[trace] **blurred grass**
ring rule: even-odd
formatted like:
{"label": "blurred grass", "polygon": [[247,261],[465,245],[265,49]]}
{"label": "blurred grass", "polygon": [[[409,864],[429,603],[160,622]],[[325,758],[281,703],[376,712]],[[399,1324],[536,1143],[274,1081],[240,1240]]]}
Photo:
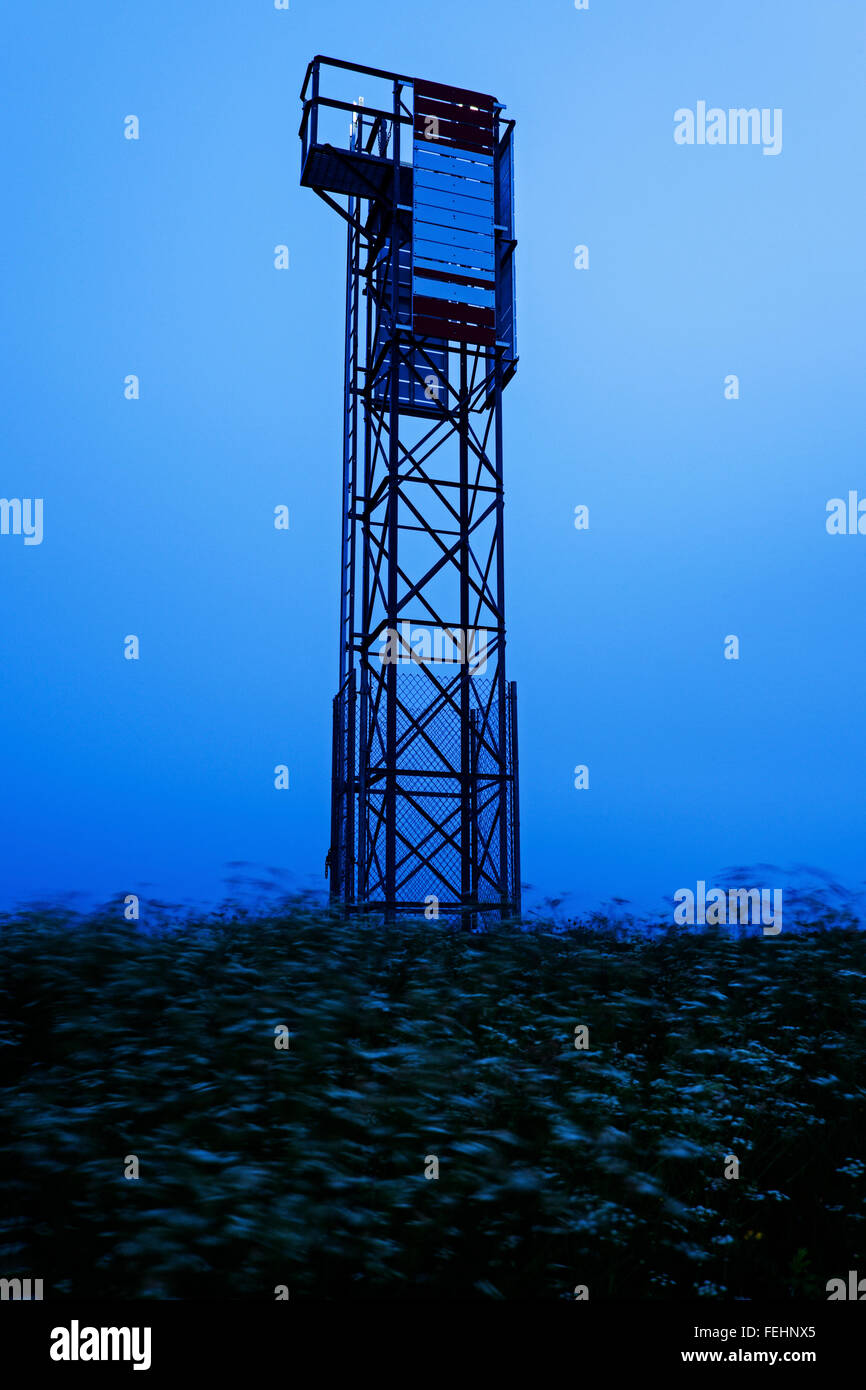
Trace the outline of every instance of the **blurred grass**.
{"label": "blurred grass", "polygon": [[[594,1298],[825,1297],[826,1280],[866,1266],[863,1196],[866,934],[851,930],[740,940],[670,931],[654,939],[626,939],[613,929],[517,930],[468,935],[426,922],[390,928],[337,921],[299,901],[274,916],[194,919],[153,935],[110,919],[43,912],[7,918],[0,927],[0,1060],[4,1093],[0,1164],[0,1274],[42,1277],[48,1297],[270,1298],[281,1283],[296,1297],[569,1298],[578,1283]],[[722,1177],[729,1152],[741,1159],[739,1181]],[[425,1155],[439,1156],[440,1179],[424,1179]],[[274,1050],[274,1028],[290,1028],[290,1050]],[[577,1024],[590,1027],[589,1051],[574,1049]],[[140,1158],[140,1180],[122,1177],[128,1154]]]}

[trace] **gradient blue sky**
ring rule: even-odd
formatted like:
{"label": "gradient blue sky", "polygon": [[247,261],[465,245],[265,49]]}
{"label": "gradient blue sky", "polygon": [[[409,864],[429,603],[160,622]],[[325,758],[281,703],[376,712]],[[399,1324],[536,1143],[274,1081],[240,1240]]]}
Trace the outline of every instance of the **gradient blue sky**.
{"label": "gradient blue sky", "polygon": [[[0,496],[45,498],[44,544],[0,535],[3,764],[1,904],[128,893],[207,904],[222,896],[232,862],[268,867],[274,887],[319,885],[328,837],[331,702],[336,680],[344,236],[341,221],[298,182],[298,92],[308,60],[317,52],[495,93],[516,119],[519,373],[506,394],[506,529],[510,664],[520,695],[523,877],[534,889],[588,909],[616,895],[648,909],[733,864],[813,865],[855,888],[864,881],[866,538],[826,535],[826,500],[866,486],[864,459],[864,8],[857,0],[727,2],[596,0],[582,13],[568,0],[439,0],[434,4],[292,0],[288,14],[264,0],[148,0],[147,4],[28,5],[17,0],[4,20],[4,438]],[[674,144],[673,111],[697,103],[783,108],[783,151]],[[273,530],[275,504],[291,507],[291,532]],[[125,634],[141,636],[141,661],[123,660]],[[590,532],[573,530],[575,503],[591,507]],[[740,662],[722,659],[725,634],[741,637]],[[290,245],[291,271],[273,270],[275,244]],[[273,789],[275,764],[291,767],[291,791]],[[589,764],[590,790],[573,790],[574,764]],[[590,246],[590,271],[573,269],[574,244]],[[126,374],[141,376],[141,400],[123,399]],[[723,399],[726,374],[740,375],[741,400]],[[140,141],[122,138],[126,114],[140,116]]]}

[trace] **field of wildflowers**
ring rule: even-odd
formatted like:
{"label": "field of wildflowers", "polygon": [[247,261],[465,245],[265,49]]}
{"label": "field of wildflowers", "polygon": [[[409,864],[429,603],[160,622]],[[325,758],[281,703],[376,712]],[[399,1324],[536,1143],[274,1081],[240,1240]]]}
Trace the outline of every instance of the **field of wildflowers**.
{"label": "field of wildflowers", "polygon": [[[462,933],[436,924],[346,924],[299,900],[268,916],[229,912],[147,933],[103,916],[27,913],[0,923],[0,1046],[5,1114],[0,1141],[0,1274],[41,1276],[48,1297],[271,1299],[280,1284],[295,1298],[451,1298],[570,1299],[582,1284],[592,1299],[825,1298],[826,1280],[866,1266],[863,1136],[866,1131],[866,934],[852,929],[804,931],[767,940],[671,930],[647,938],[603,926]],[[724,1177],[730,1155],[739,1159],[739,1178]],[[130,1155],[138,1157],[139,1177],[123,1176]],[[274,1046],[279,1026],[289,1029],[289,1047]]]}

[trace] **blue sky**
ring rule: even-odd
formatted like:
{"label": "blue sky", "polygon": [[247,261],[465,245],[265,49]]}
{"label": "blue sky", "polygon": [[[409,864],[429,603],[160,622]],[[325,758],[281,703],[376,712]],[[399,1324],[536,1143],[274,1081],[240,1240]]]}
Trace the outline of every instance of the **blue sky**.
{"label": "blue sky", "polygon": [[[262,0],[150,0],[147,5],[12,6],[4,49],[4,444],[0,496],[44,498],[44,542],[0,535],[3,760],[1,907],[32,899],[72,902],[124,893],[207,905],[221,896],[236,864],[273,887],[319,886],[328,836],[331,699],[336,688],[344,252],[343,224],[298,181],[298,92],[308,60],[318,52],[497,94],[515,119],[519,373],[506,394],[506,552],[511,675],[519,685],[523,872],[533,895],[566,895],[577,911],[619,896],[648,911],[731,865],[814,866],[854,889],[864,882],[866,536],[828,536],[826,501],[866,487],[864,460],[864,10],[852,0],[644,4],[442,0],[430,7],[293,0],[287,13]],[[783,109],[783,150],[676,145],[673,112],[697,104]],[[290,506],[291,531],[273,530],[273,507]],[[273,269],[273,246],[290,246],[291,270]],[[140,636],[141,660],[122,659],[127,633]],[[725,635],[740,636],[740,661],[723,660]],[[141,400],[124,400],[126,374],[140,376]],[[291,790],[275,791],[273,768],[289,765]],[[141,140],[122,138],[127,114],[140,117]],[[590,506],[590,530],[574,531],[577,503]],[[573,789],[577,763],[589,765],[590,790]],[[574,245],[589,246],[589,270],[574,270]],[[727,374],[739,375],[740,400],[724,399]]]}

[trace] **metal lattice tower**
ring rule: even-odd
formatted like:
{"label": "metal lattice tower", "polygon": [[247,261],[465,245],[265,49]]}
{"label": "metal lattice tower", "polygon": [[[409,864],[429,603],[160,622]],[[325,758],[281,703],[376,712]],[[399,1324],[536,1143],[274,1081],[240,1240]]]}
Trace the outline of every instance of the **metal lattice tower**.
{"label": "metal lattice tower", "polygon": [[[512,123],[494,97],[319,57],[309,64],[303,88],[301,179],[347,222],[347,261],[342,544],[339,690],[334,702],[331,848],[328,855],[332,897],[348,911],[457,915],[469,924],[517,915],[520,911],[516,690],[506,679],[503,536],[503,390],[515,371]],[[378,102],[322,94],[325,79],[376,89]]]}

